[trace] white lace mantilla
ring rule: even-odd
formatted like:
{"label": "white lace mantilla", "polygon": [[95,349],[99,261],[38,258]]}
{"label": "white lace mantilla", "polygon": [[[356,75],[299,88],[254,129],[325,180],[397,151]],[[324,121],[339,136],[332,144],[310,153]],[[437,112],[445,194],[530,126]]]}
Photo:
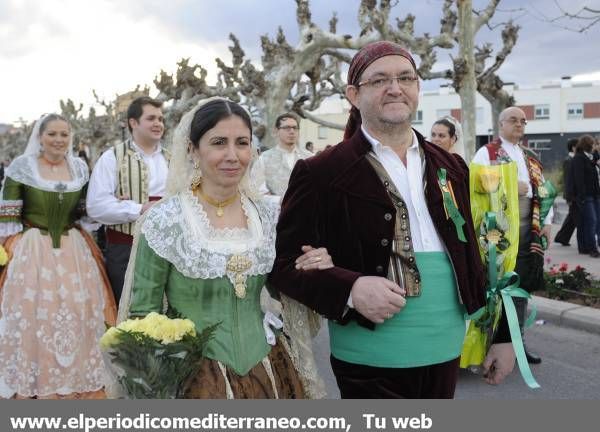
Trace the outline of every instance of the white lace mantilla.
{"label": "white lace mantilla", "polygon": [[15,159],[6,170],[6,176],[22,184],[49,192],[55,192],[59,191],[66,192],[73,192],[82,189],[89,179],[89,174],[88,169],[84,161],[79,158],[68,156],[66,158],[72,178],[72,181],[56,181],[43,179],[39,173],[38,164],[38,159],[36,155],[22,155]]}
{"label": "white lace mantilla", "polygon": [[247,276],[265,274],[271,271],[275,256],[275,228],[279,211],[279,206],[266,200],[251,201],[242,194],[242,206],[248,221],[248,228],[215,229],[211,226],[206,213],[197,199],[189,190],[162,201],[150,209],[141,227],[148,244],[156,254],[173,264],[178,271],[187,277],[197,279],[213,279],[225,276],[232,277],[227,271],[227,262],[232,255],[242,254],[251,260],[252,264],[248,270],[243,273]]}

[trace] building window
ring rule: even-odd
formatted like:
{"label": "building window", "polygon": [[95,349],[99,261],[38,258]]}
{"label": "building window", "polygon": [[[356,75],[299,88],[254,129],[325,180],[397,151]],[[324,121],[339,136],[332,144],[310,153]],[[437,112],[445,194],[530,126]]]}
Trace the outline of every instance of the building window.
{"label": "building window", "polygon": [[417,110],[414,116],[414,118],[412,122],[414,124],[422,124],[423,122],[423,114],[422,110]]}
{"label": "building window", "polygon": [[440,110],[436,110],[436,119],[440,119],[447,116],[451,116],[451,109],[438,109]]}
{"label": "building window", "polygon": [[321,139],[327,139],[328,133],[328,128],[324,126],[319,126],[318,129],[318,138]]}
{"label": "building window", "polygon": [[548,105],[535,105],[534,112],[534,120],[545,120],[550,118],[550,106]]}
{"label": "building window", "polygon": [[567,119],[571,120],[578,119],[583,119],[583,115],[584,109],[583,103],[574,103],[572,104],[567,104]]}
{"label": "building window", "polygon": [[541,162],[543,158],[543,153],[546,151],[551,150],[551,139],[529,139],[528,142],[528,147],[537,154]]}

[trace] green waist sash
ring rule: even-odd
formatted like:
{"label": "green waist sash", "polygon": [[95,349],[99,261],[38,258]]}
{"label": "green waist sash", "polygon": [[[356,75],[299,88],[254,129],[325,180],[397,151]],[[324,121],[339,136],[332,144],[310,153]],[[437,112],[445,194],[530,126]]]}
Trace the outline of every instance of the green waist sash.
{"label": "green waist sash", "polygon": [[464,307],[459,303],[454,273],[448,257],[442,252],[416,252],[415,257],[422,279],[422,294],[418,297],[408,297],[404,308],[392,318],[379,325],[372,331],[360,326],[353,321],[344,326],[330,320],[329,324],[331,351],[334,357],[347,362],[377,367],[409,368],[437,364],[457,358],[460,354],[465,333]]}

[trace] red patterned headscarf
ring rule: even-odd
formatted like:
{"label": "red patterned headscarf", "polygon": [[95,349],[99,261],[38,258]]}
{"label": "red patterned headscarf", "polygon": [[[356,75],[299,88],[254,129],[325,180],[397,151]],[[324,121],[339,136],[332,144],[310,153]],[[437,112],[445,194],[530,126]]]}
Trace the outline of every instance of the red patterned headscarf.
{"label": "red patterned headscarf", "polygon": [[[367,45],[360,49],[355,55],[352,60],[348,71],[347,84],[356,86],[359,82],[362,74],[367,67],[376,60],[383,57],[391,55],[399,55],[409,60],[416,73],[417,69],[415,62],[410,53],[399,45],[395,43],[387,41],[378,41]],[[362,122],[359,110],[353,106],[350,111],[350,115],[344,133],[344,139],[349,139],[360,126]]]}

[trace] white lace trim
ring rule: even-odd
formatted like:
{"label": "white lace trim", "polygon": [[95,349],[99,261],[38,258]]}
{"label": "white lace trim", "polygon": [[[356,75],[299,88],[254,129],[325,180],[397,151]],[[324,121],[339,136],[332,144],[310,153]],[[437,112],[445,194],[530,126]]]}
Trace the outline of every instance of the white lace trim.
{"label": "white lace trim", "polygon": [[252,217],[252,210],[248,208],[253,204],[243,195],[241,199],[242,208],[248,221],[248,228],[237,227],[229,228],[215,228],[211,225],[207,214],[199,200],[189,190],[181,194],[186,198],[182,203],[185,212],[193,226],[207,242],[212,250],[228,254],[240,252],[240,245],[234,242],[247,243],[249,245],[241,245],[242,249],[247,249],[250,244],[254,247],[262,237],[262,227],[260,223],[260,219]]}
{"label": "white lace trim", "polygon": [[18,222],[9,222],[5,223],[0,223],[0,237],[5,237],[13,235],[22,231],[23,231],[23,227],[22,223]]}
{"label": "white lace trim", "polygon": [[225,276],[229,276],[226,269],[228,260],[233,254],[244,254],[253,263],[245,275],[260,275],[268,273],[272,268],[275,255],[275,228],[279,207],[263,200],[252,202],[242,194],[242,205],[248,219],[248,229],[216,229],[210,226],[208,218],[201,205],[191,192],[187,191],[168,198],[151,208],[141,227],[141,231],[145,236],[148,244],[154,252],[174,265],[184,276],[196,279],[213,279]]}
{"label": "white lace trim", "polygon": [[[16,218],[20,219],[22,211],[23,201],[21,200],[0,200],[0,216],[5,217]],[[12,235],[22,231],[23,227],[21,222],[9,221],[11,222],[0,222],[0,237],[4,237]]]}
{"label": "white lace trim", "polygon": [[4,200],[0,199],[0,215],[5,216],[19,216],[23,205],[23,200],[20,199],[16,200]]}
{"label": "white lace trim", "polygon": [[22,155],[15,159],[9,166],[6,171],[6,176],[22,184],[49,192],[55,192],[61,190],[64,192],[72,192],[80,190],[87,182],[89,177],[88,169],[84,161],[78,158],[67,156],[66,159],[72,177],[72,181],[56,181],[43,179],[39,173],[37,155]]}

